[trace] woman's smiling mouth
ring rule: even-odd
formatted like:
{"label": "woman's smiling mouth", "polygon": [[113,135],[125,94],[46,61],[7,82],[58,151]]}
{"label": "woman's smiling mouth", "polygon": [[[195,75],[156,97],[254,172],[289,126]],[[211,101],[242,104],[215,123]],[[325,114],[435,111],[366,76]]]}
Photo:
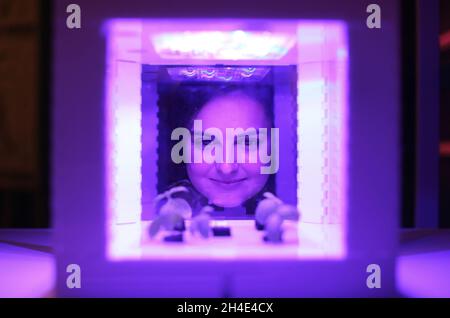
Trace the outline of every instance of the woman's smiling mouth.
{"label": "woman's smiling mouth", "polygon": [[234,185],[242,182],[246,180],[247,180],[247,178],[243,178],[227,180],[211,178],[208,178],[212,181],[221,185],[229,186],[230,185]]}

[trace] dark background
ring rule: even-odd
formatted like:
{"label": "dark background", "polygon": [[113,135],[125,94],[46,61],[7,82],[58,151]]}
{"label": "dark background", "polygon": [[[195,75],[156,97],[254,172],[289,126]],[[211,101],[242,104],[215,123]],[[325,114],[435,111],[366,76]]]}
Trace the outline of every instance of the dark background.
{"label": "dark background", "polygon": [[[50,145],[51,131],[50,123],[51,109],[51,57],[52,30],[51,26],[52,2],[43,0],[0,0],[0,228],[28,228],[51,227],[51,214],[50,167],[51,149]],[[403,0],[401,12],[402,30],[401,38],[402,76],[402,104],[403,132],[402,143],[403,163],[401,172],[403,177],[402,187],[403,193],[401,223],[403,227],[415,227],[415,199],[417,195],[416,178],[418,115],[417,107],[418,53],[418,32],[419,22],[416,1],[410,0]],[[446,45],[441,40],[440,53],[440,140],[439,161],[439,227],[450,228],[450,45]],[[440,0],[440,31],[441,39],[450,38],[450,0]]]}
{"label": "dark background", "polygon": [[[440,140],[441,142],[440,153],[440,223],[442,227],[450,228],[450,45],[447,45],[446,48],[442,47],[440,55]],[[440,34],[442,35],[446,34],[446,38],[450,40],[450,0],[440,0]]]}

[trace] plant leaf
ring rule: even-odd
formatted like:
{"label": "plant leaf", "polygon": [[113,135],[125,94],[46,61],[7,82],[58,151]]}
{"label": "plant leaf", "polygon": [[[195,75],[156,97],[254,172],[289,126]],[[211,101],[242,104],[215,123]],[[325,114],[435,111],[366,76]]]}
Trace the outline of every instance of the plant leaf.
{"label": "plant leaf", "polygon": [[165,215],[165,219],[164,226],[166,230],[171,231],[175,230],[176,226],[181,222],[184,220],[183,219],[180,215],[175,213],[173,213]]}
{"label": "plant leaf", "polygon": [[210,213],[214,212],[214,208],[208,205],[206,206],[205,206],[200,210],[200,214],[203,214]]}
{"label": "plant leaf", "polygon": [[298,221],[300,216],[300,215],[296,206],[285,204],[281,205],[277,208],[277,213],[281,215],[284,220],[291,220]]}
{"label": "plant leaf", "polygon": [[150,225],[149,230],[149,234],[150,238],[152,238],[158,233],[160,229],[162,224],[162,220],[161,217],[158,217],[154,219]]}
{"label": "plant leaf", "polygon": [[165,193],[159,194],[153,199],[153,202],[155,205],[160,201],[166,198],[167,196],[166,197],[166,192],[163,192]]}
{"label": "plant leaf", "polygon": [[271,199],[267,198],[269,199],[264,199],[258,203],[257,207],[255,211],[255,220],[261,224],[265,224],[266,221],[269,215],[276,212],[277,209],[280,204],[275,200]]}
{"label": "plant leaf", "polygon": [[197,215],[192,221],[190,230],[192,234],[194,234],[198,232],[201,236],[205,238],[209,237],[210,231],[210,216],[206,213],[205,213]]}
{"label": "plant leaf", "polygon": [[280,199],[270,192],[264,192],[263,196],[268,199],[270,199],[274,200],[280,204],[284,203]]}
{"label": "plant leaf", "polygon": [[188,192],[188,189],[186,187],[182,186],[176,186],[178,187],[174,187],[165,192],[168,197],[171,197],[174,193],[181,192]]}
{"label": "plant leaf", "polygon": [[283,218],[277,213],[273,213],[267,218],[265,226],[266,231],[270,232],[271,231],[276,231],[280,230],[283,222]]}
{"label": "plant leaf", "polygon": [[199,220],[198,226],[198,230],[201,235],[205,238],[208,238],[210,234],[210,218],[208,215],[204,215],[203,214],[202,219]]}
{"label": "plant leaf", "polygon": [[269,216],[267,220],[265,229],[266,231],[266,237],[268,241],[273,242],[281,242],[282,240],[282,235],[283,231],[282,227],[283,219],[278,213],[274,213]]}
{"label": "plant leaf", "polygon": [[192,213],[192,210],[190,206],[187,202],[186,200],[179,198],[169,198],[167,202],[160,208],[159,213],[161,215],[179,215],[183,217],[183,218],[187,218],[191,217]]}

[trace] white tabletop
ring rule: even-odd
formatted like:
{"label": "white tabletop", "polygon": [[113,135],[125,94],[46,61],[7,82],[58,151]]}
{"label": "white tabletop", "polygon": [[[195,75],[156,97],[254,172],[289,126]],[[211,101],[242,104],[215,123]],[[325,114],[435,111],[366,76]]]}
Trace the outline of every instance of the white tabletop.
{"label": "white tabletop", "polygon": [[[54,257],[51,250],[51,230],[0,230],[0,297],[54,297],[55,271]],[[416,231],[403,231],[399,255],[397,262],[397,284],[400,294],[406,297],[450,297],[450,230]],[[423,277],[418,281],[416,277]]]}

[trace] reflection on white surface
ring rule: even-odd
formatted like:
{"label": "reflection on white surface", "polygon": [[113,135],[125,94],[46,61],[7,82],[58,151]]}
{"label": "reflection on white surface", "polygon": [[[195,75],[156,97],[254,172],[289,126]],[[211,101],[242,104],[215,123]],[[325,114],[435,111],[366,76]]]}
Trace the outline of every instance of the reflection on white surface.
{"label": "reflection on white surface", "polygon": [[0,243],[0,298],[14,298],[18,297],[22,298],[51,297],[55,282],[55,261],[53,255],[47,253],[9,244]]}
{"label": "reflection on white surface", "polygon": [[189,221],[185,222],[187,229],[184,233],[184,242],[163,242],[164,233],[159,233],[154,239],[150,239],[147,234],[150,221],[132,224],[115,225],[116,240],[122,244],[113,244],[115,247],[113,260],[130,259],[157,259],[161,260],[168,259],[178,260],[201,259],[236,259],[240,260],[251,259],[307,259],[311,258],[330,259],[342,259],[345,255],[341,244],[342,236],[341,227],[336,224],[327,224],[297,223],[290,221],[286,221],[283,226],[284,230],[283,243],[267,243],[263,241],[264,231],[256,231],[253,220],[228,220],[227,223],[231,230],[232,237],[211,237],[207,239],[192,235],[189,231]]}
{"label": "reflection on white surface", "polygon": [[206,31],[163,32],[151,36],[151,40],[156,52],[163,58],[172,59],[181,59],[185,58],[194,59],[210,59],[215,60],[219,59],[230,60],[262,60],[279,59],[285,55],[292,47],[295,43],[295,38],[290,34],[277,34],[269,32],[250,32],[242,30],[225,31],[217,30],[213,31],[210,30]]}
{"label": "reflection on white surface", "polygon": [[107,67],[105,75],[106,95],[105,111],[107,124],[105,128],[106,143],[105,152],[106,163],[105,184],[107,258],[116,259],[143,257],[154,257],[176,247],[164,244],[160,254],[158,244],[150,242],[141,245],[141,228],[145,233],[147,224],[140,224],[142,208],[142,166],[140,137],[142,133],[141,120],[141,64],[182,66],[219,64],[255,66],[296,65],[299,70],[297,81],[298,94],[297,167],[297,201],[304,221],[316,224],[301,223],[298,228],[298,239],[293,229],[287,229],[285,243],[279,246],[263,245],[261,238],[262,233],[254,231],[253,224],[247,226],[252,229],[246,232],[244,224],[236,223],[233,231],[237,236],[226,242],[222,239],[214,238],[208,243],[185,237],[189,244],[177,246],[176,253],[190,257],[210,255],[247,257],[254,258],[265,256],[267,252],[285,257],[345,257],[347,169],[347,156],[348,66],[349,61],[346,23],[330,20],[317,21],[297,20],[239,20],[217,21],[164,19],[160,20],[132,19],[128,20],[112,19],[105,26],[107,41]]}

